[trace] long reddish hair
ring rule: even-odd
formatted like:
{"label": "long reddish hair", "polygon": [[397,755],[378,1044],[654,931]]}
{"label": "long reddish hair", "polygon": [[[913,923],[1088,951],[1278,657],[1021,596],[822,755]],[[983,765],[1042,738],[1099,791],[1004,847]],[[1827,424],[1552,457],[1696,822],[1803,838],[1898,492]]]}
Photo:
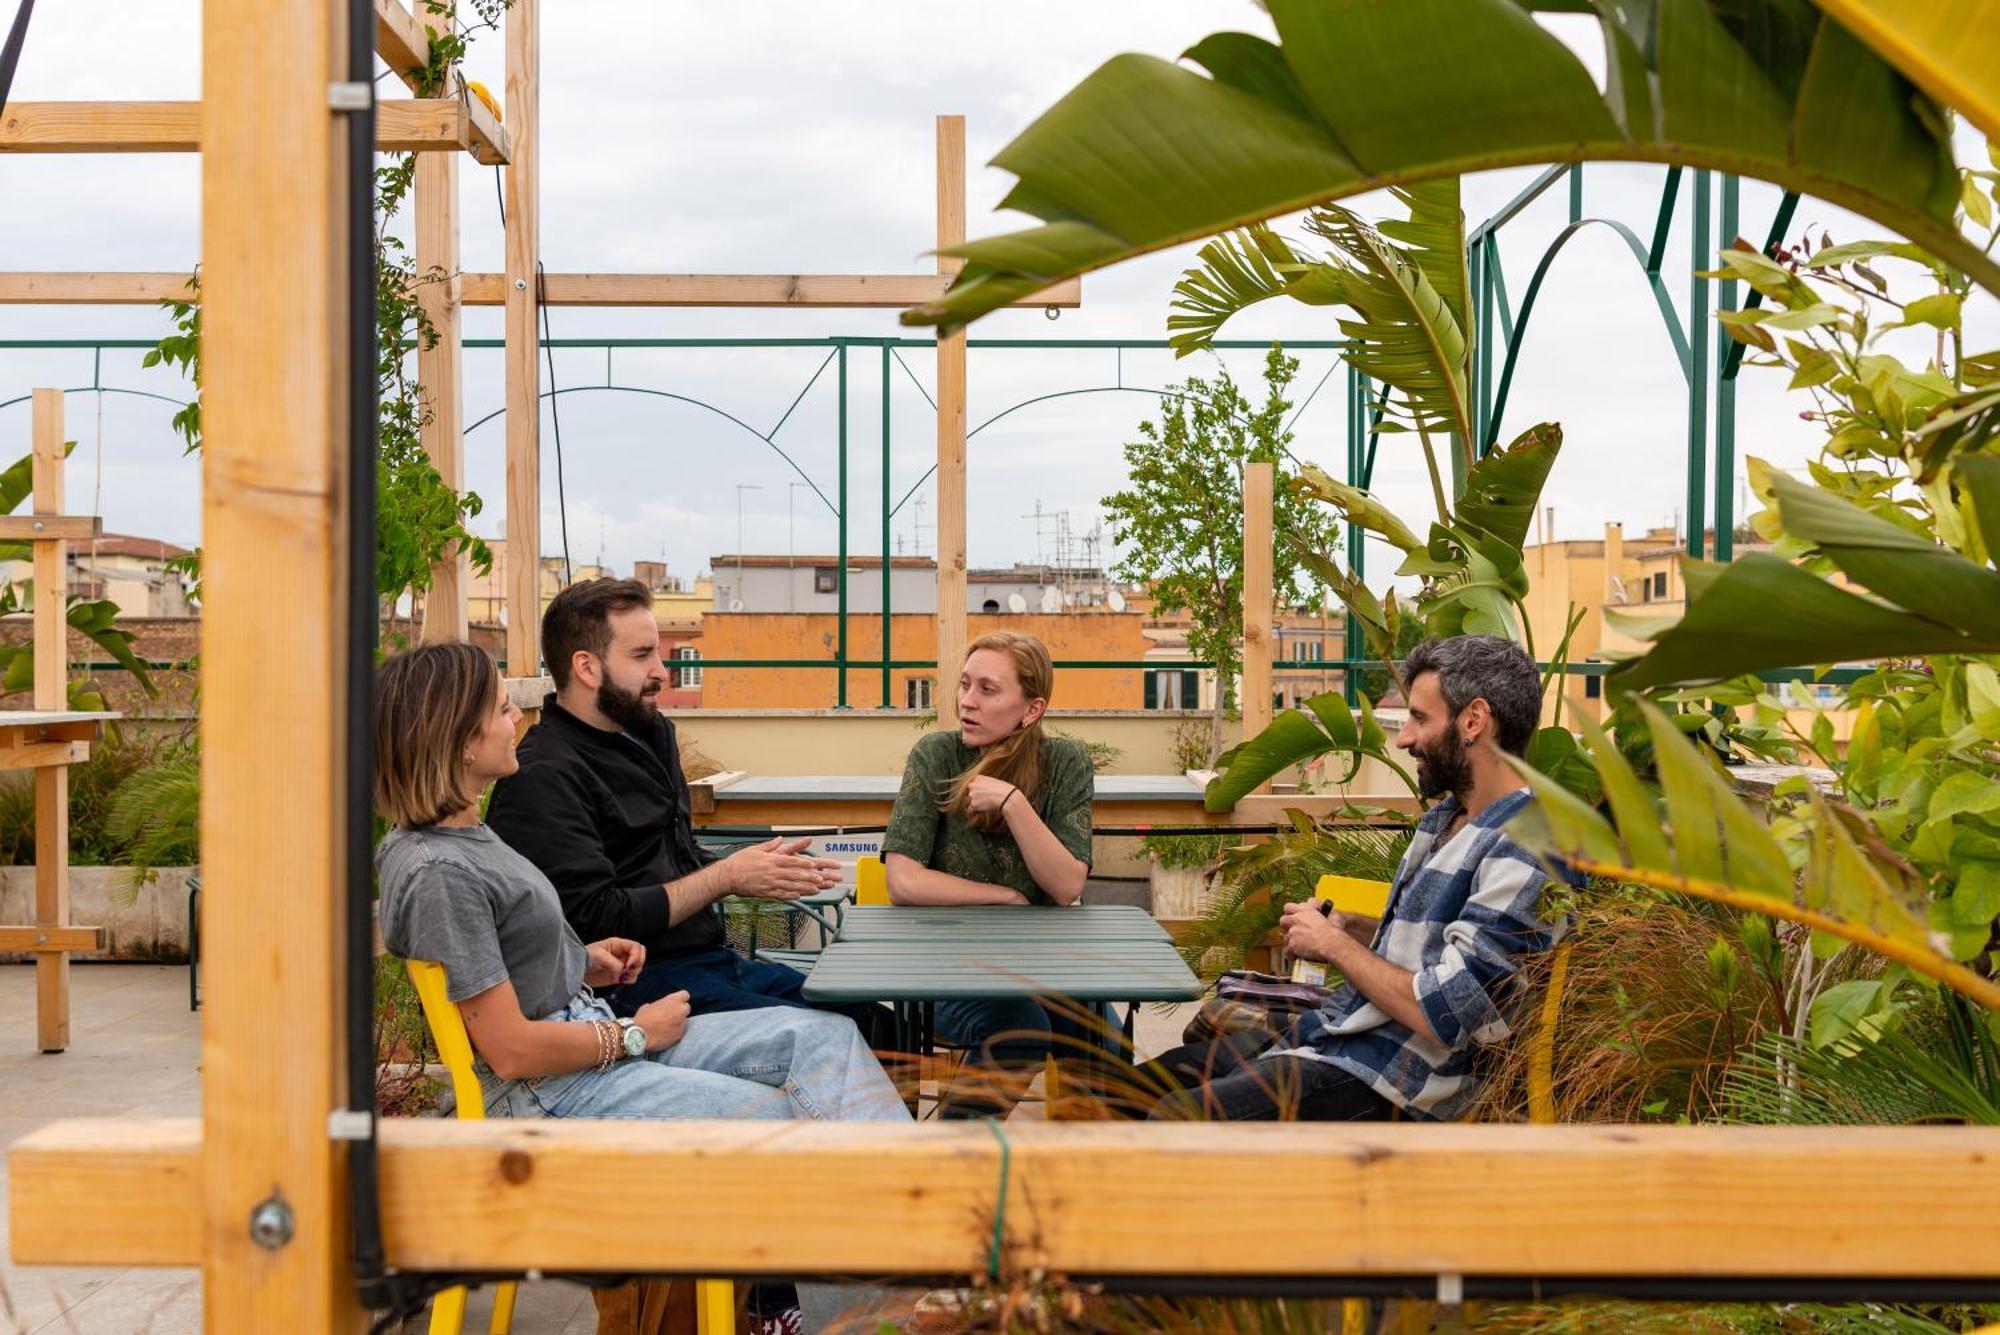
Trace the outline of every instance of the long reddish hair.
{"label": "long reddish hair", "polygon": [[[974,827],[989,833],[1002,827],[1004,820],[999,811],[968,812],[967,795],[973,779],[986,774],[1016,787],[1032,803],[1038,804],[1042,795],[1041,757],[1044,716],[984,748],[975,764],[950,784],[938,803],[943,813],[965,815]],[[1050,654],[1039,638],[1011,632],[993,632],[979,638],[968,647],[966,659],[983,650],[994,650],[1007,656],[1026,699],[1047,703],[1052,693],[1054,670]]]}

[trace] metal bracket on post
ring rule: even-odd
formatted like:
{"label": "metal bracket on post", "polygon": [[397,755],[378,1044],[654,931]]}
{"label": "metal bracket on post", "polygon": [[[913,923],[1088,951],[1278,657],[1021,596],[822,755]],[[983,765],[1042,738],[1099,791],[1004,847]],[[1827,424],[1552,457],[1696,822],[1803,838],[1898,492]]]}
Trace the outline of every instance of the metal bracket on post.
{"label": "metal bracket on post", "polygon": [[351,1142],[368,1140],[374,1135],[374,1113],[360,1110],[336,1109],[328,1115],[328,1139],[338,1142]]}
{"label": "metal bracket on post", "polygon": [[1464,1303],[1464,1280],[1462,1275],[1454,1274],[1442,1274],[1437,1276],[1436,1293],[1436,1301],[1442,1306],[1458,1306]]}
{"label": "metal bracket on post", "polygon": [[373,85],[365,82],[335,82],[328,85],[328,105],[331,110],[348,113],[368,110],[373,104],[374,91]]}

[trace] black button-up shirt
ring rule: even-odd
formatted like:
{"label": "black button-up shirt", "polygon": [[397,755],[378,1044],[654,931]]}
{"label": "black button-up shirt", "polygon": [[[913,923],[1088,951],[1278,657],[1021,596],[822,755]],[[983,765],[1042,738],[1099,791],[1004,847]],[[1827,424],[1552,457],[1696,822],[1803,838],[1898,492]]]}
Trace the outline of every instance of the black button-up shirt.
{"label": "black button-up shirt", "polygon": [[681,769],[674,726],[663,715],[643,734],[599,730],[564,710],[552,693],[544,701],[540,722],[525,735],[519,747],[520,772],[497,783],[486,816],[489,827],[548,876],[560,896],[566,918],[586,943],[614,936],[636,940],[646,947],[649,960],[711,948],[723,942],[723,929],[715,914],[701,911],[670,927],[665,883],[683,878],[714,861],[694,840],[688,787]]}

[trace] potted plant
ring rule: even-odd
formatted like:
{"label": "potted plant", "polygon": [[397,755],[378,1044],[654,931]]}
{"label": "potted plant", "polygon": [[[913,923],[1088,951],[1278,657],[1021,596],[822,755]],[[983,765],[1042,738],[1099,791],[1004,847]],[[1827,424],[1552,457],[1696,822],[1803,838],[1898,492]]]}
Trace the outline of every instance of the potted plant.
{"label": "potted plant", "polygon": [[1186,921],[1202,917],[1211,896],[1211,880],[1224,852],[1237,841],[1226,835],[1147,835],[1140,842],[1150,864],[1151,905],[1154,918],[1165,921]]}

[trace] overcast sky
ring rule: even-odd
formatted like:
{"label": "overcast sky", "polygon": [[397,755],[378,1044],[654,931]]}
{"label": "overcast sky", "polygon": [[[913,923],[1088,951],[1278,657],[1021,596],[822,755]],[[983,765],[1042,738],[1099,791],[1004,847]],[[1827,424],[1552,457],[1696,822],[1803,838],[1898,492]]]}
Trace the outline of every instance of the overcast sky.
{"label": "overcast sky", "polygon": [[[565,0],[543,5],[542,245],[548,271],[901,272],[933,267],[932,117],[963,112],[971,162],[979,164],[1106,57],[1126,49],[1171,56],[1217,28],[1267,29],[1265,15],[1246,0],[1155,0],[1143,6],[1032,0],[946,6],[904,0],[708,3]],[[838,495],[836,370],[829,365],[774,438],[797,472],[764,440],[827,356],[812,349],[618,351],[612,382],[676,396],[574,391],[558,398],[568,533],[575,561],[662,559],[686,575],[731,550],[833,551],[838,531],[825,497]],[[1578,235],[1549,274],[1506,412],[1504,436],[1545,418],[1562,422],[1568,444],[1547,491],[1558,537],[1675,522],[1683,504],[1687,393],[1659,316],[1624,243],[1605,227]],[[969,372],[972,427],[1034,397],[1125,384],[1129,392],[1068,394],[1010,413],[970,442],[969,557],[976,566],[1055,556],[1053,514],[1066,513],[1079,560],[1101,497],[1123,485],[1121,445],[1159,402],[1147,392],[1216,363],[1142,351],[973,351]],[[0,157],[0,252],[8,269],[185,269],[198,259],[199,183],[195,157]],[[38,8],[13,93],[15,100],[198,98],[199,10],[191,0],[93,0]],[[92,497],[109,530],[198,541],[199,473],[168,429],[171,406],[135,396],[70,396],[72,503]],[[1000,313],[978,325],[975,337],[1162,339],[1170,292],[1193,247],[1086,277],[1081,311]],[[806,337],[899,334],[893,312],[553,310],[554,336]],[[896,549],[935,551],[930,485],[918,485],[934,457],[931,353],[917,346],[891,366],[892,492]],[[850,551],[881,550],[881,358],[872,348],[849,356]],[[1796,467],[1815,443],[1774,373],[1747,370],[1740,398],[1738,449]],[[150,309],[0,307],[0,339],[157,338],[165,320]],[[1664,169],[1593,163],[1586,176],[1586,211],[1650,233]],[[1566,215],[1559,187],[1501,233],[1507,286],[1516,303]],[[494,173],[465,161],[462,179],[465,268],[502,267]],[[91,352],[0,350],[0,403],[44,384],[91,385]],[[504,517],[503,428],[497,416],[468,435],[468,485],[488,500],[479,531],[497,534]],[[1339,375],[1298,416],[1296,454],[1339,470],[1345,455]],[[1271,302],[1230,324],[1231,338],[1334,338],[1329,313]],[[1429,512],[1421,458],[1385,439],[1376,488],[1408,516]],[[118,350],[103,353],[103,384],[185,398],[186,384]],[[498,352],[467,352],[466,421],[476,423],[502,404]],[[992,211],[1012,178],[976,165],[968,182],[973,236],[1021,225]],[[1536,173],[1516,170],[1467,180],[1468,216],[1483,219]],[[544,551],[561,551],[554,422],[544,403]],[[558,350],[553,383],[566,389],[606,383],[602,351]],[[1690,191],[1684,187],[1667,269],[1683,317],[1688,299]],[[1797,222],[1852,240],[1884,230],[1808,199]],[[1760,239],[1778,199],[1775,188],[1745,183],[1741,229]],[[29,448],[26,404],[0,409],[0,450],[10,459]],[[470,74],[500,88],[501,38],[494,32],[474,43]],[[1590,22],[1566,16],[1551,23],[1594,69],[1600,63]],[[1974,348],[2000,342],[2000,314],[1984,299],[1972,317]],[[1298,401],[1328,373],[1330,353],[1302,350]],[[498,310],[473,310],[468,336],[498,337]],[[1224,356],[1238,380],[1255,382],[1260,353]],[[1359,206],[1378,217],[1394,207],[1378,196]]]}

